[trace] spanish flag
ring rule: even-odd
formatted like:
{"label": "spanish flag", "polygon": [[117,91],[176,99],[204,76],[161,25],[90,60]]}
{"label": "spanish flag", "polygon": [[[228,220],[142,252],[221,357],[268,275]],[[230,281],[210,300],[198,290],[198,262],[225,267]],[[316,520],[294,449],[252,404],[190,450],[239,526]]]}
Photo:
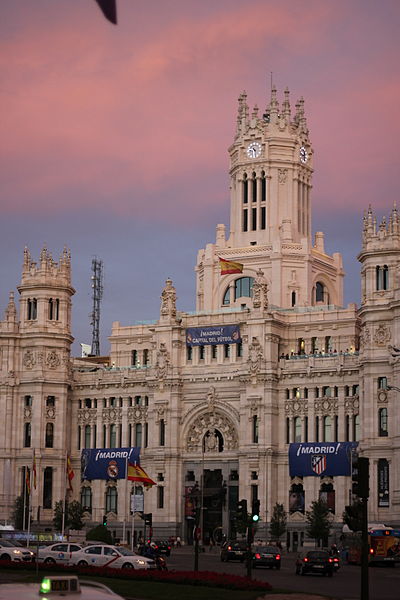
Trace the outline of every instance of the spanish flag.
{"label": "spanish flag", "polygon": [[143,483],[144,487],[147,489],[151,487],[156,484],[140,466],[135,463],[128,463],[127,472],[127,480],[134,481]]}
{"label": "spanish flag", "polygon": [[229,261],[219,257],[220,273],[222,275],[240,273],[244,272],[243,271],[243,264],[238,262],[233,261]]}
{"label": "spanish flag", "polygon": [[25,467],[25,478],[26,492],[29,496],[31,492],[31,485],[30,476],[30,472],[29,467]]}
{"label": "spanish flag", "polygon": [[66,470],[67,480],[68,478],[69,490],[72,491],[73,491],[72,481],[75,475],[74,471],[73,471],[71,462],[70,457],[71,456],[67,455]]}

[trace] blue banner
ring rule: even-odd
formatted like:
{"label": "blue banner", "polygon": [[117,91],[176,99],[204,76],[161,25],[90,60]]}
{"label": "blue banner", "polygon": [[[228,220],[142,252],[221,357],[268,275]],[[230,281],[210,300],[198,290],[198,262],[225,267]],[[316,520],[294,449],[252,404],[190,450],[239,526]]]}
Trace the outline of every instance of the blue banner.
{"label": "blue banner", "polygon": [[240,328],[238,325],[230,325],[228,326],[219,326],[188,328],[186,331],[186,343],[188,346],[207,345],[226,344],[241,343]]}
{"label": "blue banner", "polygon": [[291,443],[289,447],[289,471],[291,477],[299,476],[303,477],[308,476],[351,476],[351,458],[352,452],[355,452],[358,446],[358,442],[324,442],[316,443]]}
{"label": "blue banner", "polygon": [[81,478],[90,480],[103,479],[109,479],[113,480],[126,478],[126,463],[128,462],[140,464],[140,447],[129,447],[127,448],[111,448],[89,449],[83,449],[81,453]]}

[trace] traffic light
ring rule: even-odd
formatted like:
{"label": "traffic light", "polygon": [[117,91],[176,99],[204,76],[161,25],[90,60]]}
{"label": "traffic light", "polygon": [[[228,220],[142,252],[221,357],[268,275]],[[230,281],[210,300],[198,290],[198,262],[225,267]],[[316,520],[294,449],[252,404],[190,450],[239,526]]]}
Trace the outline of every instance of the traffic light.
{"label": "traffic light", "polygon": [[247,521],[247,501],[246,499],[242,499],[237,505],[237,516],[238,520],[240,520],[244,523],[248,522]]}
{"label": "traffic light", "polygon": [[148,513],[144,515],[145,526],[152,527],[152,513]]}
{"label": "traffic light", "polygon": [[256,499],[255,498],[252,502],[252,520],[254,523],[258,522],[260,518],[259,514],[260,510],[260,500]]}
{"label": "traffic light", "polygon": [[352,493],[360,498],[369,498],[369,459],[365,457],[360,457],[357,455],[353,455],[352,460]]}
{"label": "traffic light", "polygon": [[107,526],[107,515],[105,514],[104,513],[102,522],[103,526]]}

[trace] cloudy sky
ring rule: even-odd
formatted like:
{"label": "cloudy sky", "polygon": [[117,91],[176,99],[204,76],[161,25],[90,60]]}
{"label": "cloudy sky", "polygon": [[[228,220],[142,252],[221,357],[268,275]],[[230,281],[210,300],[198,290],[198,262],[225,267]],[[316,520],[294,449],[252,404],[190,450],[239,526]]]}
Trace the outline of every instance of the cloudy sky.
{"label": "cloudy sky", "polygon": [[287,85],[293,102],[303,95],[314,150],[313,229],[326,231],[326,250],[343,252],[346,273],[345,302],[359,302],[358,254],[363,211],[370,203],[379,217],[389,213],[398,195],[396,186],[399,167],[400,111],[399,57],[400,53],[400,2],[396,0],[159,0],[118,0],[118,27],[106,21],[93,0],[2,0],[0,27],[0,81],[1,117],[0,198],[0,311],[3,315],[10,290],[15,290],[20,280],[23,250],[26,244],[36,260],[44,242],[57,260],[64,246],[71,248],[75,289],[73,316],[74,354],[79,354],[79,342],[91,342],[91,262],[94,255],[104,260],[105,286],[101,320],[101,351],[106,354],[112,321],[127,325],[141,319],[155,319],[159,316],[160,296],[166,277],[171,277],[176,285],[179,310],[195,310],[194,266],[198,249],[215,240],[215,224],[229,224],[228,147],[233,140],[238,94],[246,89],[250,105],[265,106],[269,98],[271,71],[281,99]]}

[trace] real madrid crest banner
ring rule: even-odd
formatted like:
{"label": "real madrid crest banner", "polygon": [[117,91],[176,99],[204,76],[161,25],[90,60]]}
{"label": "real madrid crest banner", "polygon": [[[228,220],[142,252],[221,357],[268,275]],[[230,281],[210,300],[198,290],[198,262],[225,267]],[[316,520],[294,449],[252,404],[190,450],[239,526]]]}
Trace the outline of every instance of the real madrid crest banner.
{"label": "real madrid crest banner", "polygon": [[128,462],[140,464],[140,447],[129,447],[127,448],[111,448],[83,449],[81,453],[81,478],[89,480],[103,479],[105,480],[109,479],[113,480],[126,478],[126,470]]}
{"label": "real madrid crest banner", "polygon": [[289,446],[289,471],[291,477],[299,476],[303,477],[308,476],[351,476],[351,458],[353,453],[357,451],[358,442],[317,442],[315,443],[291,443]]}

